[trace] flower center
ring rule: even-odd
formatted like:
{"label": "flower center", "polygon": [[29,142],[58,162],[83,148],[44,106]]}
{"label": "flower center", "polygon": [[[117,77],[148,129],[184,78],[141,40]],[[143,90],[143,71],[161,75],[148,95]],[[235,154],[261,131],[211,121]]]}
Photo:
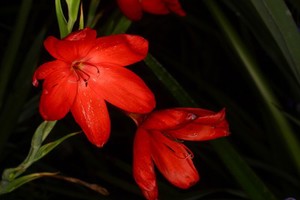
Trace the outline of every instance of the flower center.
{"label": "flower center", "polygon": [[99,75],[99,71],[98,67],[90,63],[86,62],[74,62],[76,63],[72,64],[72,68],[73,68],[77,77],[77,81],[83,80],[84,81],[86,86],[88,85],[88,82],[92,76],[95,76],[95,71],[97,75],[98,73]]}

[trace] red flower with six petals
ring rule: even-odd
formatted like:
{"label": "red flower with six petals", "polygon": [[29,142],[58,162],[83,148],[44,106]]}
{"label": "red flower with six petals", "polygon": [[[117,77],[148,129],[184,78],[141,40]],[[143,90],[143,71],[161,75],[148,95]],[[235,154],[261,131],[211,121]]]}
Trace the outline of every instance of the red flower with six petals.
{"label": "red flower with six petals", "polygon": [[45,63],[36,70],[33,77],[33,85],[38,87],[38,80],[44,79],[42,92],[39,109],[42,116],[46,121],[62,119],[70,110],[75,119],[91,142],[99,147],[103,146],[106,142],[110,133],[110,120],[105,101],[114,105],[127,112],[140,113],[149,113],[155,106],[155,99],[153,94],[143,81],[136,74],[123,67],[143,60],[147,54],[148,48],[148,42],[143,38],[138,36],[123,34],[96,38],[96,31],[89,28],[84,29],[70,34],[61,40],[51,36],[45,40],[44,45],[46,49],[56,60]]}
{"label": "red flower with six petals", "polygon": [[162,14],[167,14],[171,12],[173,12],[180,16],[185,16],[186,14],[184,10],[182,8],[180,4],[179,0],[117,0],[119,6],[121,11],[123,12],[125,16],[132,20],[140,20],[142,17],[143,11],[153,14],[157,14],[161,15]]}
{"label": "red flower with six petals", "polygon": [[224,109],[217,113],[208,110],[196,108],[175,108],[152,112],[147,116],[132,114],[128,115],[135,121],[138,126],[134,142],[133,174],[136,181],[146,198],[150,200],[154,200],[158,198],[158,191],[155,174],[154,163],[159,170],[169,182],[178,187],[184,189],[188,188],[196,183],[199,179],[198,173],[192,161],[193,155],[191,151],[179,140],[200,141],[211,140],[229,135],[229,127],[225,117],[225,111]]}

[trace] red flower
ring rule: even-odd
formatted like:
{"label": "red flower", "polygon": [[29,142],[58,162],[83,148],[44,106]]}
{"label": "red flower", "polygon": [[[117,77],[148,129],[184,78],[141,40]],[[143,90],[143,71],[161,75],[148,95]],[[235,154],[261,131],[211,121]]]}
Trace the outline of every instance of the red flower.
{"label": "red flower", "polygon": [[92,143],[99,147],[103,146],[110,134],[110,121],[105,101],[106,101],[128,112],[141,113],[146,113],[151,111],[155,106],[155,102],[154,95],[141,79],[135,74],[129,70],[123,67],[142,60],[146,56],[148,49],[148,42],[142,37],[124,34],[96,38],[96,31],[88,28],[72,33],[65,38],[61,40],[51,36],[46,39],[44,43],[46,49],[56,60],[45,63],[36,70],[33,79],[33,86],[38,86],[38,80],[44,79],[42,92],[39,109],[42,116],[45,120],[57,120],[61,119],[70,111],[89,139]]}
{"label": "red flower", "polygon": [[186,14],[184,10],[182,8],[180,4],[179,0],[117,0],[119,6],[121,10],[129,19],[134,20],[140,20],[142,17],[142,12],[144,11],[153,14],[167,14],[171,12],[173,12],[180,16],[185,16]]}
{"label": "red flower", "polygon": [[145,197],[150,200],[154,200],[158,198],[158,191],[155,174],[154,163],[160,172],[164,175],[167,180],[177,187],[184,189],[188,188],[196,183],[199,179],[198,173],[192,161],[193,154],[180,140],[201,141],[214,139],[229,135],[229,129],[227,121],[225,119],[225,110],[215,113],[211,111],[197,108],[176,108],[152,112],[152,113],[146,116],[131,114],[128,115],[138,124],[138,128],[134,142],[134,153],[133,172],[135,180],[141,189]]}

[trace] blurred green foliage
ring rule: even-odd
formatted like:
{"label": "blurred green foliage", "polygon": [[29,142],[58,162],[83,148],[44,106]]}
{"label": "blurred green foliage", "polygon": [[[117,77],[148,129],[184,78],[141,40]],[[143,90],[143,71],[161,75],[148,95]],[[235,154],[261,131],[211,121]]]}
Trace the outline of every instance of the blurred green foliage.
{"label": "blurred green foliage", "polygon": [[[87,25],[96,29],[99,35],[124,32],[141,35],[149,41],[149,55],[144,61],[128,67],[142,77],[155,94],[157,101],[157,109],[181,106],[196,106],[217,111],[225,107],[232,134],[228,138],[209,142],[186,142],[195,154],[194,162],[201,176],[200,182],[188,190],[181,190],[171,186],[158,172],[160,199],[207,199],[285,199],[289,197],[300,198],[299,130],[300,108],[299,76],[300,42],[299,30],[300,22],[300,6],[297,0],[182,0],[181,4],[187,13],[187,17],[179,17],[173,14],[159,16],[145,13],[143,19],[137,22],[129,22],[120,12],[115,1],[107,0],[83,1],[84,18]],[[31,79],[34,69],[42,63],[52,59],[43,48],[43,41],[49,34],[59,38],[61,33],[57,22],[54,1],[38,0],[1,1],[0,14],[0,60],[0,166],[1,172],[22,162],[27,155],[33,134],[38,126],[43,121],[38,112],[38,104],[41,88],[34,88],[31,84]],[[0,199],[44,200],[57,198],[70,199],[144,199],[133,179],[131,170],[132,154],[132,145],[135,129],[133,122],[113,107],[108,104],[112,122],[112,132],[109,141],[103,148],[99,149],[91,145],[82,134],[76,135],[61,144],[48,155],[30,167],[26,173],[32,173],[44,171],[57,172],[105,187],[109,192],[110,196],[104,196],[79,185],[48,177],[29,182],[11,193],[2,195]],[[49,142],[80,129],[70,115],[58,122],[45,142]],[[73,20],[73,30],[77,29],[79,24]],[[66,11],[68,5],[64,4],[61,11]]]}

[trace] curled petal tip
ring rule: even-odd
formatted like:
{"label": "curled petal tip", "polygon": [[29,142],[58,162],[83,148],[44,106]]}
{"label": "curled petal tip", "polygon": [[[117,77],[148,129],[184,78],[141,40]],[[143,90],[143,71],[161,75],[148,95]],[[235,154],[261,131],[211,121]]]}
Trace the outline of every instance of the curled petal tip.
{"label": "curled petal tip", "polygon": [[37,87],[39,84],[38,80],[36,76],[36,73],[34,73],[32,81],[33,86]]}
{"label": "curled petal tip", "polygon": [[100,144],[95,144],[98,148],[102,148],[103,147],[105,143],[98,143]]}
{"label": "curled petal tip", "polygon": [[37,79],[34,79],[32,82],[33,86],[38,87],[39,83]]}

